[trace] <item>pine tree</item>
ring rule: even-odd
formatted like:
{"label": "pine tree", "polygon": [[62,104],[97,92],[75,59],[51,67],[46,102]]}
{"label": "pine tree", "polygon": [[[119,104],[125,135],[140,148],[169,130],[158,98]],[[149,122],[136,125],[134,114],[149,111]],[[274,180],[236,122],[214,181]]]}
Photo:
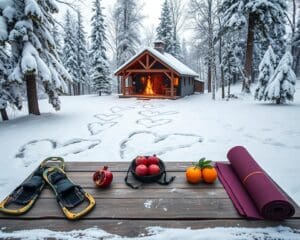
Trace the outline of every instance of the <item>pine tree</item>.
{"label": "pine tree", "polygon": [[58,54],[59,59],[62,60],[63,58],[63,52],[61,38],[61,32],[60,32],[58,27],[56,23],[54,23],[52,29],[52,31],[51,31],[56,47],[56,51]]}
{"label": "pine tree", "polygon": [[270,45],[267,51],[266,51],[262,60],[259,66],[259,73],[258,80],[258,84],[255,91],[255,99],[261,100],[264,98],[265,92],[266,89],[270,79],[273,75],[274,71],[276,67],[276,56],[271,46]]}
{"label": "pine tree", "polygon": [[293,58],[290,52],[287,52],[282,58],[279,63],[278,66],[275,71],[269,82],[268,86],[266,87],[265,94],[265,100],[270,100],[268,101],[276,102],[276,104],[279,104],[286,103],[286,101],[293,101],[293,97],[295,92],[296,76],[293,70],[292,71]]}
{"label": "pine tree", "polygon": [[77,14],[76,35],[76,59],[78,68],[77,71],[78,71],[77,76],[78,78],[76,82],[77,82],[77,92],[80,96],[80,94],[84,94],[84,88],[87,84],[87,68],[88,62],[87,64],[88,56],[87,46],[86,39],[84,29],[83,27],[82,16],[79,10],[77,10]]}
{"label": "pine tree", "polygon": [[253,51],[255,32],[260,31],[266,40],[271,41],[267,44],[276,47],[277,43],[283,41],[283,36],[285,32],[285,12],[287,8],[285,0],[267,0],[263,1],[259,0],[224,0],[220,9],[224,19],[225,27],[222,31],[234,30],[242,28],[247,24],[248,28],[247,35],[247,42],[244,68],[245,76],[243,84],[243,91],[250,92],[250,88],[253,65]]}
{"label": "pine tree", "polygon": [[100,96],[104,93],[107,94],[111,94],[111,82],[109,65],[107,60],[105,43],[107,40],[105,31],[106,27],[104,23],[104,17],[102,11],[101,4],[101,0],[95,0],[93,4],[93,12],[94,14],[92,18],[92,25],[91,44],[92,42],[91,48],[91,52],[90,57],[91,55],[92,76],[91,76],[94,88],[98,92]]}
{"label": "pine tree", "polygon": [[12,57],[12,71],[9,76],[9,81],[18,82],[24,81],[26,85],[28,105],[29,113],[40,115],[37,94],[37,85],[42,85],[46,94],[48,95],[49,101],[57,111],[60,109],[59,93],[66,90],[66,81],[71,81],[69,74],[65,70],[57,58],[57,54],[54,41],[51,32],[54,21],[52,14],[59,12],[56,0],[48,1],[40,1],[28,0],[26,1],[12,0],[4,2],[0,6],[0,12],[1,24],[5,29],[1,29],[2,33],[4,30],[7,34],[6,38],[1,37],[3,41],[10,45]]}
{"label": "pine tree", "polygon": [[294,68],[297,75],[300,76],[300,7],[299,5],[298,11],[298,15],[297,26],[295,34],[293,39],[292,40],[292,44],[294,55]]}
{"label": "pine tree", "polygon": [[161,14],[160,21],[159,25],[157,29],[157,39],[163,41],[165,44],[165,51],[173,55],[176,55],[175,51],[176,51],[175,47],[174,36],[174,30],[171,13],[169,4],[168,0],[164,0],[163,6]]}
{"label": "pine tree", "polygon": [[238,53],[240,49],[239,50],[237,39],[238,39],[236,34],[232,33],[230,35],[228,32],[224,38],[224,45],[222,57],[222,66],[224,77],[224,81],[227,85],[227,98],[229,99],[231,96],[231,85],[238,74],[239,71],[240,61],[237,56],[237,52]]}
{"label": "pine tree", "polygon": [[69,94],[74,95],[72,94],[77,94],[77,91],[75,86],[73,85],[78,84],[78,72],[77,57],[76,53],[77,53],[74,28],[74,20],[71,15],[69,11],[67,11],[65,16],[64,29],[64,38],[63,57],[63,61],[64,65],[70,74],[73,80],[73,83],[69,83]]}
{"label": "pine tree", "polygon": [[6,110],[7,106],[10,104],[16,107],[20,110],[22,107],[21,86],[22,82],[18,82],[14,81],[12,82],[8,80],[8,76],[10,75],[12,68],[9,54],[6,49],[5,45],[0,45],[0,113],[3,120],[8,120],[8,116]]}
{"label": "pine tree", "polygon": [[117,49],[117,56],[116,60],[117,62],[117,66],[120,66],[133,56],[136,52],[137,49],[140,44],[140,28],[143,17],[140,13],[140,10],[135,0],[117,0],[115,7],[114,16],[115,25],[117,36],[116,35]]}

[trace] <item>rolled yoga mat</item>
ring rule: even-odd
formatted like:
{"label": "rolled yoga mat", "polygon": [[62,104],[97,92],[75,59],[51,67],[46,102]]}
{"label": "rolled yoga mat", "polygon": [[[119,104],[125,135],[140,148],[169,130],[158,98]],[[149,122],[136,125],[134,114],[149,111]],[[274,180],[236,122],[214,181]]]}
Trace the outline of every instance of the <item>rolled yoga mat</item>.
{"label": "rolled yoga mat", "polygon": [[220,180],[236,208],[241,215],[253,219],[258,219],[281,220],[286,219],[294,215],[295,211],[294,207],[283,192],[266,173],[257,163],[245,148],[241,146],[238,146],[233,148],[228,152],[227,157],[230,163],[231,164],[218,162],[216,166]]}

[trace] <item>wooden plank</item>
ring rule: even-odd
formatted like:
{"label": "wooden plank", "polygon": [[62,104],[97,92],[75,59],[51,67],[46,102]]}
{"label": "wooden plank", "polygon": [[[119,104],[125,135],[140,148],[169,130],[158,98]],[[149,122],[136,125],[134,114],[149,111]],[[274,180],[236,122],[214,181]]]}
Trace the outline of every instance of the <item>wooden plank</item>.
{"label": "wooden plank", "polygon": [[[156,183],[147,184],[143,184],[143,188],[152,188],[173,189],[180,188],[195,189],[206,188],[204,189],[220,188],[224,188],[218,180],[213,184],[207,184],[203,183],[197,184],[191,184],[187,183],[186,178],[184,173],[180,172],[171,172],[167,174],[167,179],[174,175],[176,178],[171,184],[162,186]],[[93,172],[67,172],[68,177],[72,180],[77,184],[85,188],[86,187],[90,188],[94,187],[94,183],[92,180]],[[113,182],[111,188],[129,188],[124,181],[126,174],[125,172],[113,172]],[[130,173],[128,181],[135,184],[141,184],[138,182],[133,178]]]}
{"label": "wooden plank", "polygon": [[[171,199],[169,198],[178,199],[188,199],[192,198],[197,199],[217,199],[217,198],[221,199],[228,198],[228,196],[225,190],[220,188],[216,189],[203,189],[205,188],[199,189],[148,189],[138,190],[129,188],[125,189],[110,188],[106,189],[102,189],[94,187],[92,188],[86,188],[86,191],[93,195],[94,198],[98,199],[102,198],[103,199],[109,199],[113,198],[124,199],[133,199],[133,201],[136,199],[144,199],[148,197],[159,199],[163,198],[164,199]],[[47,186],[40,195],[40,199],[47,198],[54,198],[53,192]]]}
{"label": "wooden plank", "polygon": [[[159,219],[164,220],[175,219],[180,220],[225,219],[240,219],[242,218],[235,209],[230,199],[226,198],[222,199],[202,198],[203,199],[179,198],[154,198],[146,195],[144,199],[126,199],[120,198],[104,199],[96,199],[96,205],[92,212],[90,212],[84,219]],[[55,218],[53,219],[65,218],[55,199],[43,198],[38,200],[33,208],[26,214],[19,216],[10,216],[0,213],[0,219],[12,218],[21,219],[40,219]],[[300,219],[299,210],[294,218]],[[75,208],[74,211],[79,211],[79,208]]]}
{"label": "wooden plank", "polygon": [[96,226],[101,229],[112,234],[120,235],[126,237],[135,237],[142,233],[148,235],[146,229],[147,227],[160,226],[166,228],[184,228],[198,229],[218,227],[242,227],[253,228],[285,226],[294,229],[300,229],[300,220],[272,221],[254,221],[242,219],[240,220],[203,220],[199,221],[191,220],[181,221],[169,220],[167,221],[155,220],[97,220],[99,219],[91,220],[69,221],[65,220],[32,220],[30,221],[17,219],[19,220],[0,220],[0,226],[5,227],[4,232],[9,232],[19,230],[42,229],[46,229],[60,231],[82,230],[95,227]]}
{"label": "wooden plank", "polygon": [[[66,162],[66,170],[70,172],[87,172],[85,171],[91,172],[96,170],[105,165],[109,166],[109,167],[112,171],[116,171],[127,172],[130,163],[129,161],[119,162],[102,162],[97,161],[93,162]],[[178,171],[183,172],[187,169],[186,168],[192,165],[192,161],[189,161],[185,162],[165,162],[167,172],[168,171]]]}
{"label": "wooden plank", "polygon": [[[189,220],[214,219],[239,219],[241,218],[233,207],[231,200],[227,199],[158,199],[154,199],[150,198],[131,200],[133,199],[100,199],[95,202],[97,202],[95,208],[84,219],[166,219],[164,220],[173,219],[181,220],[185,219]],[[54,219],[65,218],[55,199],[39,199],[31,210],[27,213],[20,216],[11,216],[0,213],[0,218],[35,219],[45,219],[50,218]],[[74,211],[78,211],[80,209],[74,209]]]}

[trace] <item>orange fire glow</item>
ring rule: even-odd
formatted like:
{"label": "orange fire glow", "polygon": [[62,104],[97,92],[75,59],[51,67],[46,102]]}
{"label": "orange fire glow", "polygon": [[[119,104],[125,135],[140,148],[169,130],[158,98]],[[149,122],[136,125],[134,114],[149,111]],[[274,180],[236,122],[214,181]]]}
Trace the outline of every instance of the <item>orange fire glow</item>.
{"label": "orange fire glow", "polygon": [[148,75],[147,81],[146,88],[145,86],[144,94],[150,95],[154,95],[155,94],[153,90],[153,85],[151,79],[150,75],[149,77]]}

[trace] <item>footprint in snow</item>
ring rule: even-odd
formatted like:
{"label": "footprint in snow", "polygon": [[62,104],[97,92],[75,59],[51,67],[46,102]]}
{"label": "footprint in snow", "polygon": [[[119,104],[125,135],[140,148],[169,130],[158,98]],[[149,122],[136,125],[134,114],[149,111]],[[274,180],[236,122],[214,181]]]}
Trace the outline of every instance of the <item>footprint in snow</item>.
{"label": "footprint in snow", "polygon": [[113,113],[118,113],[134,109],[136,107],[132,106],[124,107],[115,106],[113,107],[109,110]]}
{"label": "footprint in snow", "polygon": [[178,114],[178,112],[174,111],[169,111],[165,112],[150,110],[142,110],[144,111],[140,111],[137,113],[145,117],[153,117],[158,116],[173,115]]}
{"label": "footprint in snow", "polygon": [[89,123],[88,126],[88,130],[90,131],[91,135],[96,135],[110,128],[111,128],[117,124],[119,123],[117,122],[96,122],[92,123]]}
{"label": "footprint in snow", "polygon": [[19,151],[14,157],[23,159],[24,165],[26,167],[37,161],[40,161],[47,157],[52,156],[66,156],[72,154],[78,154],[89,150],[99,145],[102,142],[99,140],[75,139],[73,139],[63,143],[60,143],[55,140],[49,139],[44,139],[40,140],[34,140],[27,143],[21,147]]}
{"label": "footprint in snow", "polygon": [[102,121],[106,121],[105,122],[114,120],[122,117],[122,115],[121,114],[113,113],[111,114],[98,114],[94,115],[94,117]]}
{"label": "footprint in snow", "polygon": [[152,155],[154,152],[158,155],[162,155],[166,153],[174,151],[178,151],[181,149],[189,148],[196,144],[203,142],[203,138],[201,136],[193,134],[175,133],[171,134],[161,135],[148,131],[136,131],[129,135],[126,139],[121,142],[120,147],[120,157],[127,160],[131,159],[138,155]]}
{"label": "footprint in snow", "polygon": [[142,125],[148,128],[151,128],[164,125],[171,123],[173,121],[170,119],[156,119],[147,118],[143,119],[140,119],[136,121],[136,124]]}

